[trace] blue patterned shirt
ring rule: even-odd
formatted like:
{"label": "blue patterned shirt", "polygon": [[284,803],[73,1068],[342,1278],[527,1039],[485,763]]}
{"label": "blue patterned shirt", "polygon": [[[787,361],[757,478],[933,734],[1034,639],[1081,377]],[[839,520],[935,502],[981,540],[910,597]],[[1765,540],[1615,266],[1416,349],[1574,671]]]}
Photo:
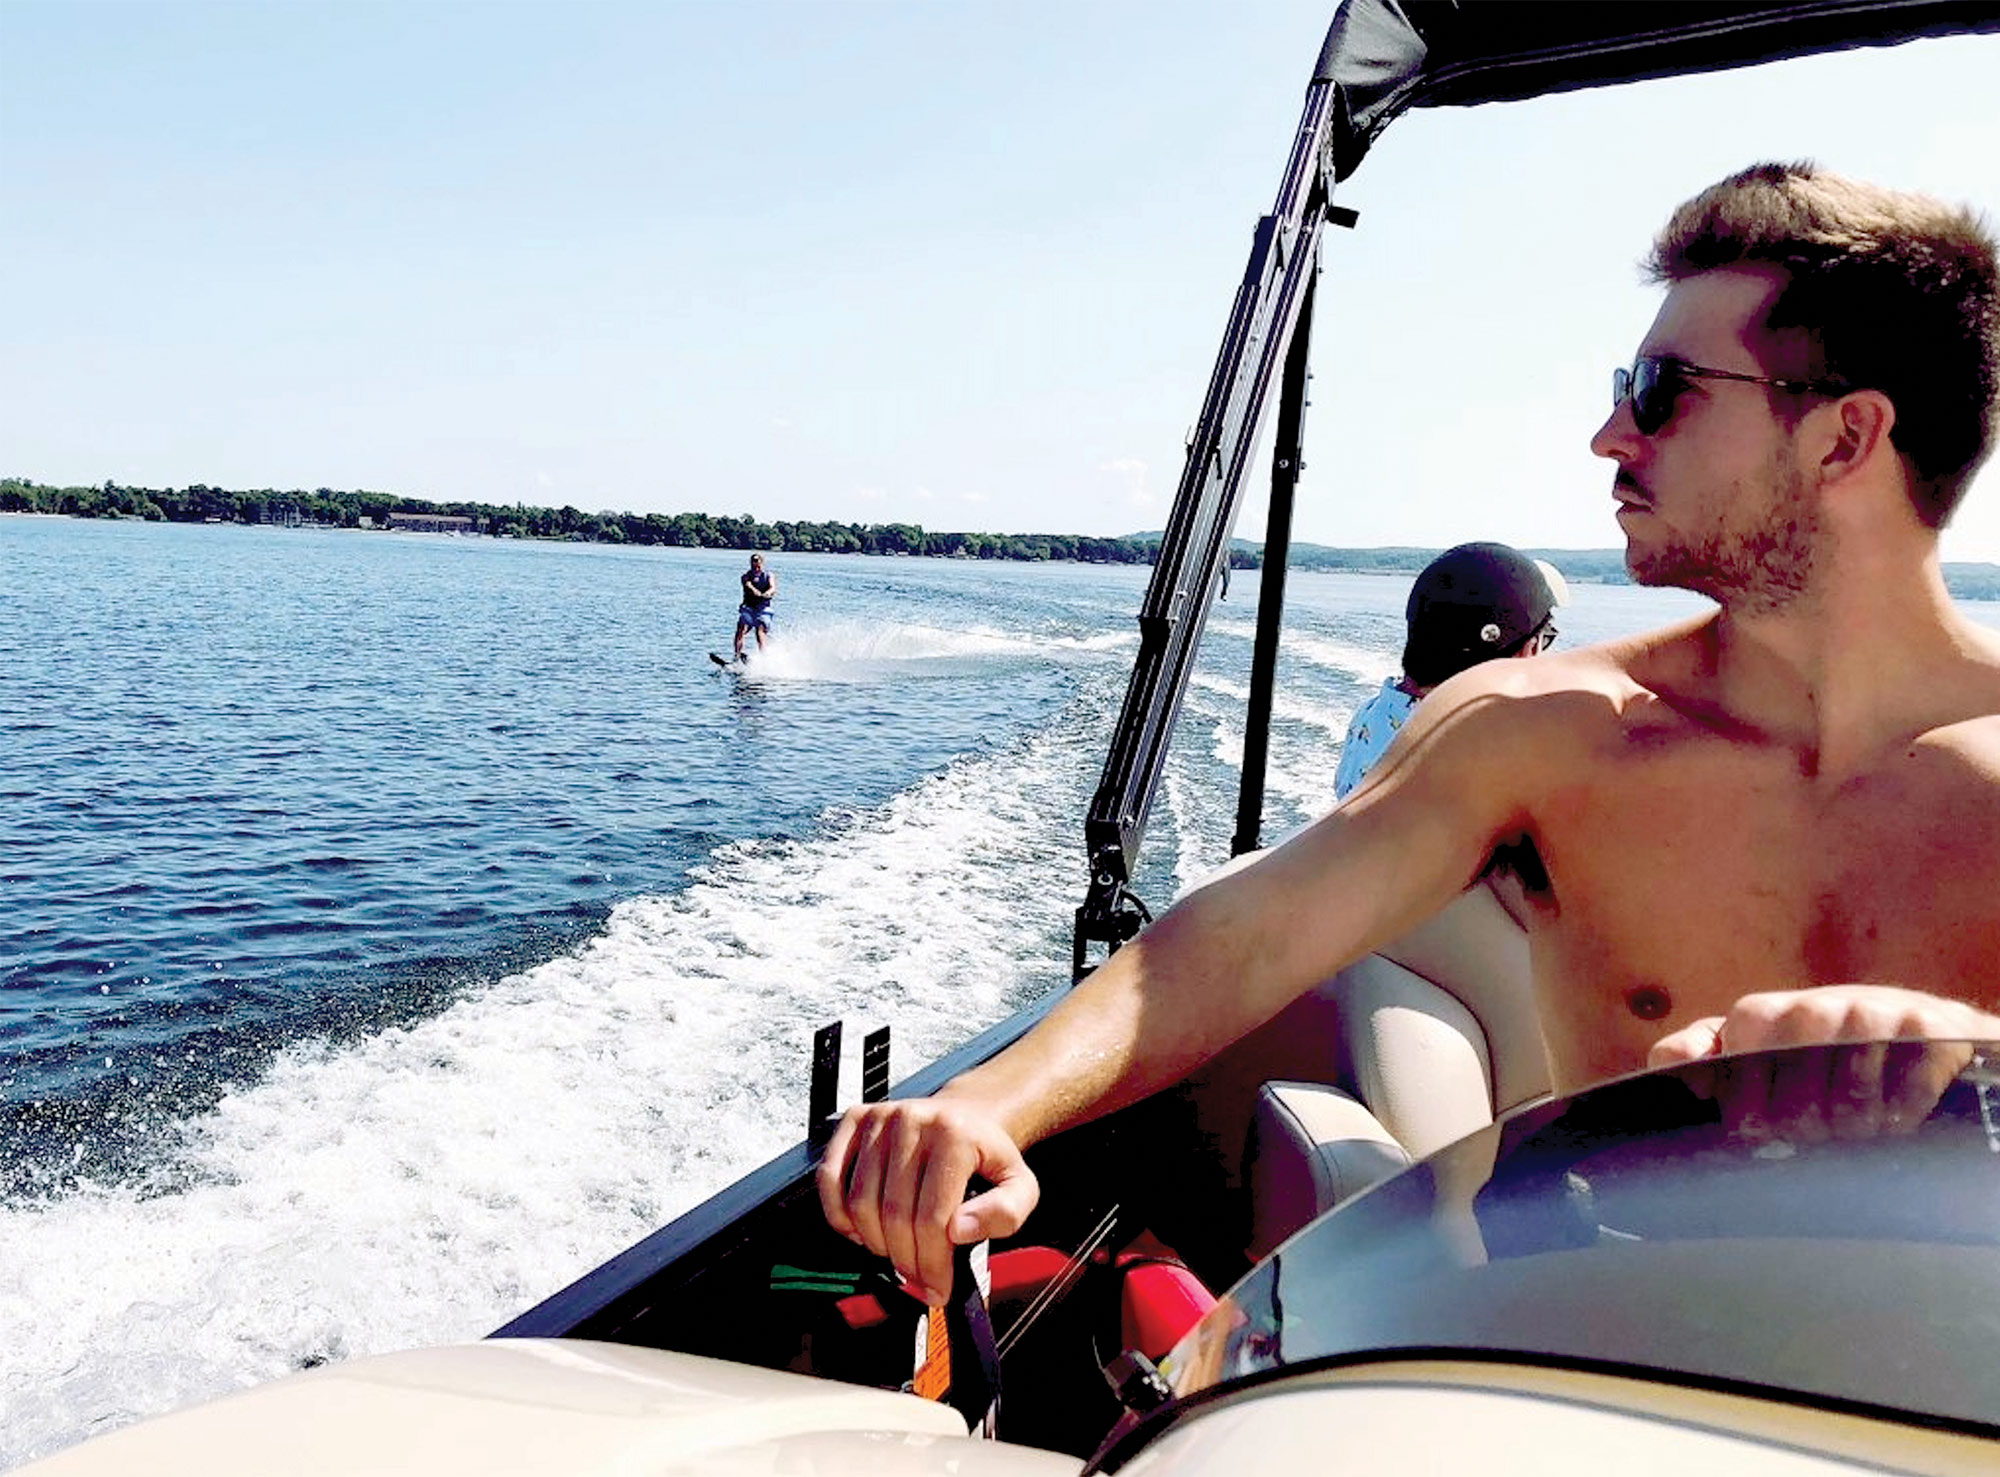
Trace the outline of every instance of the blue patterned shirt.
{"label": "blue patterned shirt", "polygon": [[1406,723],[1418,700],[1398,687],[1399,678],[1385,679],[1383,688],[1355,713],[1342,747],[1335,780],[1337,800],[1344,800],[1374,766]]}

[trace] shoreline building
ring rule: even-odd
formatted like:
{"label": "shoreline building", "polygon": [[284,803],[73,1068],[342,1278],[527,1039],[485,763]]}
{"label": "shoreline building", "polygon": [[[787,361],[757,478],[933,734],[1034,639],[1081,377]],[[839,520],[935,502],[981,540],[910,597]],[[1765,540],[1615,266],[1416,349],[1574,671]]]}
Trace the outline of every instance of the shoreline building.
{"label": "shoreline building", "polygon": [[407,513],[393,512],[388,515],[388,528],[393,531],[470,534],[476,532],[475,520],[468,516],[425,513]]}

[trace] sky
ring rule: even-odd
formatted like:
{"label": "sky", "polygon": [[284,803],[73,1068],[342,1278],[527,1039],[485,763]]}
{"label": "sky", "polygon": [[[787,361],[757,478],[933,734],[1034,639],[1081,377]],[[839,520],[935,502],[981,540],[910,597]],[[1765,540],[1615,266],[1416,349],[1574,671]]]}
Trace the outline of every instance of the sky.
{"label": "sky", "polygon": [[[359,488],[443,500],[1111,535],[1162,527],[1256,221],[1273,200],[1331,4],[979,0],[363,0],[232,3],[0,0],[0,473],[47,483]],[[1357,230],[1328,232],[1295,537],[1324,544],[1442,546],[1478,537],[1555,548],[1615,546],[1609,470],[1585,445],[1658,302],[1635,265],[1673,204],[1753,159],[1794,157],[2000,213],[2000,37],[1984,35],[1497,106],[1406,114],[1335,198],[1361,213]],[[1944,540],[1945,558],[2000,561],[2000,473],[1986,472]],[[1263,536],[1254,494],[1236,531]]]}

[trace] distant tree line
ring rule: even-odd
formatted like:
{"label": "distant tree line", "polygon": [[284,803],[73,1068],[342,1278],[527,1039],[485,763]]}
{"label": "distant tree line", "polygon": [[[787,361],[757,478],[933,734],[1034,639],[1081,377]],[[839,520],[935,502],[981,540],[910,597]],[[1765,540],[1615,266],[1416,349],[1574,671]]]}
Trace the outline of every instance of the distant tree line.
{"label": "distant tree line", "polygon": [[[930,531],[908,523],[762,522],[746,515],[587,513],[569,505],[558,509],[408,498],[366,491],[229,490],[197,484],[182,489],[131,487],[109,481],[94,487],[53,487],[11,477],[0,481],[0,511],[56,513],[82,517],[118,517],[175,522],[277,523],[354,528],[387,526],[391,514],[439,514],[469,518],[475,531],[494,536],[682,547],[889,555],[898,554],[1032,561],[1065,560],[1110,563],[1151,563],[1158,549],[1158,536],[1109,538],[1059,534],[1011,534]],[[1238,567],[1254,567],[1254,556],[1237,555]]]}
{"label": "distant tree line", "polygon": [[[181,489],[151,489],[108,482],[94,487],[52,487],[17,478],[0,478],[0,512],[34,512],[178,522],[277,523],[355,528],[388,526],[390,514],[441,514],[469,518],[477,531],[494,536],[701,548],[956,557],[982,559],[1148,564],[1156,557],[1162,535],[1155,531],[1107,539],[1076,535],[937,532],[907,523],[761,522],[747,515],[587,513],[568,506],[557,509],[424,500],[364,491],[228,490],[197,484]],[[1414,546],[1356,549],[1293,543],[1290,566],[1299,571],[1415,574],[1439,551]],[[1626,583],[1622,550],[1525,550],[1554,564],[1572,582]],[[2000,565],[1949,562],[1943,566],[1948,588],[1959,599],[2000,600]],[[1238,538],[1229,551],[1233,569],[1260,567],[1261,545]]]}

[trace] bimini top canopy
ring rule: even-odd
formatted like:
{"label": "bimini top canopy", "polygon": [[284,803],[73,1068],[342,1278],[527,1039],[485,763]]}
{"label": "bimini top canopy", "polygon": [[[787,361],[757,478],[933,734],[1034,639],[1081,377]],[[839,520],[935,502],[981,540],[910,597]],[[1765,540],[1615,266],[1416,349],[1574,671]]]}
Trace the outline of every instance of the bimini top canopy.
{"label": "bimini top canopy", "polygon": [[2000,5],[1991,0],[1773,0],[1743,4],[1632,0],[1619,4],[1483,3],[1479,0],[1341,0],[1314,79],[1334,85],[1329,147],[1337,181],[1351,176],[1382,129],[1408,108],[1506,101],[1643,79],[1731,68],[1830,50],[1886,45],[1922,37],[2000,29]]}

